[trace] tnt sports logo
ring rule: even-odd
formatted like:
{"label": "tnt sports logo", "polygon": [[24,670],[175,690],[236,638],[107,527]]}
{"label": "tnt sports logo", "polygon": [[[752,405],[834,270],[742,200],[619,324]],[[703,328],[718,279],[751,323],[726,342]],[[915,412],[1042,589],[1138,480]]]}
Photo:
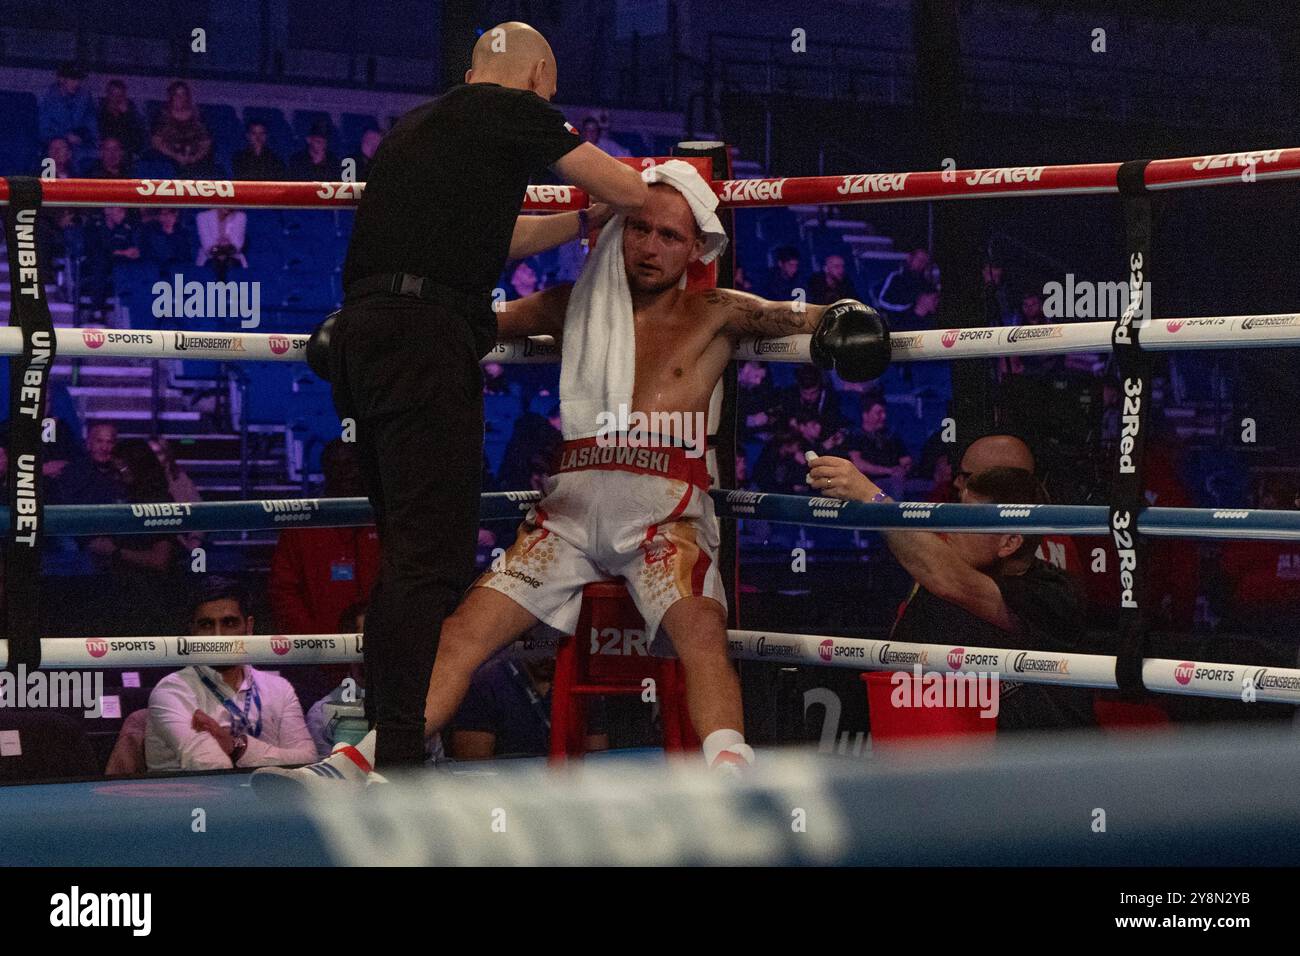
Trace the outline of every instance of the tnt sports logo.
{"label": "tnt sports logo", "polygon": [[291,341],[288,337],[276,335],[269,336],[268,342],[271,352],[276,355],[282,355],[288,352],[291,347]]}
{"label": "tnt sports logo", "polygon": [[292,643],[289,639],[281,637],[273,637],[270,642],[271,650],[278,656],[282,656],[289,653],[292,647]]}
{"label": "tnt sports logo", "polygon": [[960,647],[950,649],[947,655],[947,663],[950,668],[954,670],[960,670],[965,653],[965,649]]}
{"label": "tnt sports logo", "polygon": [[82,329],[83,342],[87,348],[97,349],[103,346],[107,339],[105,332],[99,329]]}
{"label": "tnt sports logo", "polygon": [[1175,669],[1174,674],[1176,681],[1181,685],[1186,685],[1190,683],[1195,672],[1195,663],[1185,661],[1178,664]]}
{"label": "tnt sports logo", "polygon": [[98,659],[104,657],[109,652],[109,644],[107,640],[99,639],[86,639],[86,649],[91,656]]}
{"label": "tnt sports logo", "polygon": [[944,348],[951,348],[960,342],[988,340],[994,338],[994,331],[975,329],[948,329],[941,335],[941,343]]}
{"label": "tnt sports logo", "polygon": [[828,662],[832,661],[834,654],[834,640],[828,639],[820,643],[818,650],[819,656],[821,660]]}
{"label": "tnt sports logo", "polygon": [[1167,332],[1172,333],[1177,333],[1184,325],[1186,323],[1182,320],[1171,320],[1166,323]]}

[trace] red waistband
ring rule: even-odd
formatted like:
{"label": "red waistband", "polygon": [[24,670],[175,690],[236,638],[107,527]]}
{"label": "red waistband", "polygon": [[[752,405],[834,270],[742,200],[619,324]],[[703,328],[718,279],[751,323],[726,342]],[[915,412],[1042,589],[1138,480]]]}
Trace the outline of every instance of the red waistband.
{"label": "red waistband", "polygon": [[622,443],[621,435],[607,438],[590,438],[565,441],[560,451],[555,474],[585,470],[614,470],[655,476],[689,483],[704,491],[709,489],[711,480],[704,456],[687,455],[688,450],[679,446],[653,447],[639,447]]}

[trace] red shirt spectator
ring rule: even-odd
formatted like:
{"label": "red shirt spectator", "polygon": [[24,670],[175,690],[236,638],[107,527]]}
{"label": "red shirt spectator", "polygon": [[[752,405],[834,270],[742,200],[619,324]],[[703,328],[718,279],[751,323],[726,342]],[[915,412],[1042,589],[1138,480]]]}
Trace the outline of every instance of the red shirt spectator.
{"label": "red shirt spectator", "polygon": [[[273,556],[268,591],[277,633],[336,633],[342,613],[352,605],[367,602],[379,569],[379,540],[375,526],[344,528],[294,528],[282,530]],[[356,497],[364,494],[353,445],[337,439],[327,445],[322,455],[326,497]]]}
{"label": "red shirt spectator", "polygon": [[[1264,541],[1234,541],[1223,544],[1219,564],[1223,602],[1224,628],[1250,630],[1286,626],[1300,607],[1300,543]],[[1268,479],[1260,490],[1255,507],[1263,509],[1300,508],[1300,496],[1293,484],[1283,479]]]}

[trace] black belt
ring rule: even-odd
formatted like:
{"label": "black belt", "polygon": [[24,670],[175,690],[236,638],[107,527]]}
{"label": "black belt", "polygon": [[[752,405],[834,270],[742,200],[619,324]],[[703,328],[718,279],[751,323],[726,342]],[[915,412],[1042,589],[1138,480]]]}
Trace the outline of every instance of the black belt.
{"label": "black belt", "polygon": [[404,273],[393,273],[368,276],[350,283],[345,291],[345,301],[373,293],[387,293],[438,302],[461,314],[472,315],[491,310],[493,295],[489,292],[471,293],[428,278]]}

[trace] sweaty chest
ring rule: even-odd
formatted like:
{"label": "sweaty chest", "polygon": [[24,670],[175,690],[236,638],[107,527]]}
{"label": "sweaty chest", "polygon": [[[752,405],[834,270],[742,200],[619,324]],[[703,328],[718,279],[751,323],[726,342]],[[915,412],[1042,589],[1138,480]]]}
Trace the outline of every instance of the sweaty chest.
{"label": "sweaty chest", "polygon": [[638,322],[636,334],[636,382],[638,391],[648,388],[681,393],[684,397],[702,389],[711,389],[729,357],[729,347],[697,323],[675,322],[671,324]]}

